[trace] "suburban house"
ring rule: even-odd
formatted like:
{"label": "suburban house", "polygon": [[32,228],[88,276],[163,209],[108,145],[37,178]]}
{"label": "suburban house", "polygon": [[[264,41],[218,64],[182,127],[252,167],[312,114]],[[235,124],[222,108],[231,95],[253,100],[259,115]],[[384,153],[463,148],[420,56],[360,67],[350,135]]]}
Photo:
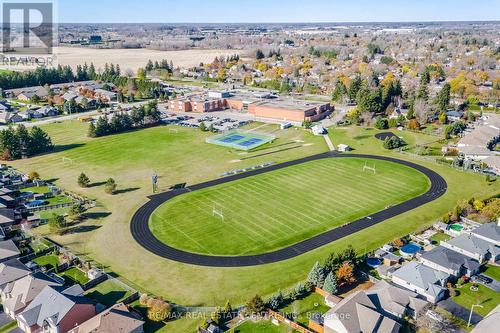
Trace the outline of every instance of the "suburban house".
{"label": "suburban house", "polygon": [[454,122],[458,121],[463,117],[463,113],[458,111],[453,110],[451,111],[446,112],[446,114],[448,121]]}
{"label": "suburban house", "polygon": [[446,289],[444,287],[449,277],[447,273],[435,270],[418,262],[412,261],[392,273],[392,282],[400,286],[413,291],[421,295],[429,302],[436,303],[444,297]]}
{"label": "suburban house", "polygon": [[394,110],[389,116],[390,119],[395,119],[401,116],[406,117],[408,113],[408,109],[395,108]]}
{"label": "suburban house", "polygon": [[5,206],[1,208],[0,209],[0,227],[5,227],[13,225],[16,223],[16,215],[13,209],[8,209],[5,204],[1,203],[0,204],[1,205]]}
{"label": "suburban house", "polygon": [[0,112],[0,123],[2,124],[15,123],[20,122],[24,120],[22,116],[17,113],[7,112]]}
{"label": "suburban house", "polygon": [[71,333],[144,333],[143,325],[145,323],[131,313],[126,305],[122,303],[119,303],[89,319],[68,332]]}
{"label": "suburban house", "polygon": [[482,225],[472,230],[470,233],[476,237],[482,239],[495,245],[500,246],[500,217],[497,223],[493,222],[485,224]]}
{"label": "suburban house", "polygon": [[374,304],[384,311],[386,316],[392,317],[392,319],[398,320],[404,318],[404,316],[409,316],[416,318],[421,315],[429,303],[425,300],[419,298],[419,295],[411,291],[404,289],[382,279],[373,286],[365,291],[366,294]]}
{"label": "suburban house", "polygon": [[11,259],[0,264],[0,293],[3,292],[4,288],[10,283],[15,281],[27,275],[31,274],[31,270],[27,267],[20,261],[17,259]]}
{"label": "suburban house", "polygon": [[479,272],[481,266],[478,261],[460,253],[442,246],[438,246],[420,256],[420,261],[425,265],[432,268],[446,273],[458,278],[464,275],[470,277]]}
{"label": "suburban house", "polygon": [[3,240],[5,241],[0,241],[0,263],[3,262],[19,257],[20,252],[18,248],[12,240]]}
{"label": "suburban house", "polygon": [[337,304],[324,315],[324,333],[350,333],[354,332],[387,333],[398,333],[401,326],[398,322],[385,315],[383,310],[369,298],[367,294],[363,291],[358,291],[349,295]]}
{"label": "suburban house", "polygon": [[46,105],[48,106],[44,106],[38,109],[37,112],[43,116],[41,117],[44,117],[55,116],[59,114],[58,110],[56,108]]}
{"label": "suburban house", "polygon": [[115,92],[109,91],[102,89],[95,89],[94,92],[96,97],[100,97],[103,101],[107,102],[114,101],[117,99],[117,95]]}
{"label": "suburban house", "polygon": [[42,290],[22,312],[17,315],[18,327],[26,333],[65,333],[96,315],[95,307],[87,298],[82,296],[83,290],[79,284],[68,288],[59,286],[45,286]]}
{"label": "suburban house", "polygon": [[11,106],[6,102],[4,101],[0,101],[0,111],[3,112],[7,112],[11,110]]}
{"label": "suburban house", "polygon": [[14,319],[16,315],[20,313],[46,286],[59,286],[59,284],[41,272],[37,272],[31,275],[27,275],[13,282],[7,284],[7,286],[1,291],[1,299],[5,313]]}
{"label": "suburban house", "polygon": [[486,261],[495,262],[500,258],[500,246],[494,244],[487,241],[482,238],[479,238],[472,234],[463,234],[459,236],[451,239],[447,241],[442,241],[441,245],[452,250],[460,253],[467,256],[475,259],[481,263],[488,262]]}

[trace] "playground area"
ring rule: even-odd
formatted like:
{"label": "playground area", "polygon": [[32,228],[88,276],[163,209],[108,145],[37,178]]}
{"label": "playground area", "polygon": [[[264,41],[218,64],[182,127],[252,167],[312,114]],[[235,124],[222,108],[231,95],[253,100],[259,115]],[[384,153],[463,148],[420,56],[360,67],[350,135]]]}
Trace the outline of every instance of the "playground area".
{"label": "playground area", "polygon": [[212,144],[223,146],[246,151],[256,148],[274,140],[276,138],[274,135],[259,133],[251,132],[247,132],[239,130],[235,130],[210,137],[206,138],[206,142]]}

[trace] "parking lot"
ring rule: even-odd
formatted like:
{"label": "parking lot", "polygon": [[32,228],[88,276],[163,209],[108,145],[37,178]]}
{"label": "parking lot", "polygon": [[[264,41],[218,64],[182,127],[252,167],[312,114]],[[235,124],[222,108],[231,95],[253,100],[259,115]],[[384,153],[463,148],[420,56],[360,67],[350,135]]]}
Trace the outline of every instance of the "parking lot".
{"label": "parking lot", "polygon": [[202,123],[204,124],[206,128],[213,128],[213,130],[218,132],[222,132],[238,128],[247,124],[251,122],[251,120],[241,119],[237,119],[236,117],[220,116],[201,114],[196,114],[188,115],[172,113],[164,113],[162,119],[163,122],[167,124],[173,124],[181,126],[195,128],[199,128]]}

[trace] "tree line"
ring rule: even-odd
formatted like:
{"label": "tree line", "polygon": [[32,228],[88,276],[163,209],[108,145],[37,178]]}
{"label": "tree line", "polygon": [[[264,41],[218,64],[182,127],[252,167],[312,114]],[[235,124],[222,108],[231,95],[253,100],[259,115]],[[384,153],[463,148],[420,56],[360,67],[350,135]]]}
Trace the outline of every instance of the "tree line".
{"label": "tree line", "polygon": [[88,129],[88,137],[99,137],[114,134],[121,133],[132,129],[146,127],[158,124],[161,118],[161,114],[157,106],[156,102],[152,102],[138,107],[134,107],[130,113],[115,113],[110,120],[104,116],[99,117],[95,123],[91,122]]}
{"label": "tree line", "polygon": [[35,126],[29,130],[23,125],[18,125],[16,129],[10,126],[0,132],[0,148],[1,154],[0,158],[3,160],[15,160],[24,157],[28,157],[52,150],[54,146],[53,145],[50,136],[40,128]]}

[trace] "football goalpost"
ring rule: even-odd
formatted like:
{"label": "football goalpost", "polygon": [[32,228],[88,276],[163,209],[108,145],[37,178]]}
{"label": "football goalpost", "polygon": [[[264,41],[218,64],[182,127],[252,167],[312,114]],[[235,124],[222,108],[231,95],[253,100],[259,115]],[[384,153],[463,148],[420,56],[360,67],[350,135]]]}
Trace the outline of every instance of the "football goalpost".
{"label": "football goalpost", "polygon": [[170,134],[174,134],[178,133],[178,129],[176,128],[169,128],[169,132]]}
{"label": "football goalpost", "polygon": [[212,214],[214,217],[218,217],[221,221],[224,221],[224,216],[222,208],[220,205],[214,204],[213,207]]}
{"label": "football goalpost", "polygon": [[64,164],[69,163],[69,164],[73,164],[73,159],[66,157],[62,157],[61,159]]}
{"label": "football goalpost", "polygon": [[375,165],[374,163],[373,166],[369,166],[365,160],[365,163],[363,167],[363,172],[368,171],[374,172],[372,173],[375,174],[376,174],[376,170]]}

